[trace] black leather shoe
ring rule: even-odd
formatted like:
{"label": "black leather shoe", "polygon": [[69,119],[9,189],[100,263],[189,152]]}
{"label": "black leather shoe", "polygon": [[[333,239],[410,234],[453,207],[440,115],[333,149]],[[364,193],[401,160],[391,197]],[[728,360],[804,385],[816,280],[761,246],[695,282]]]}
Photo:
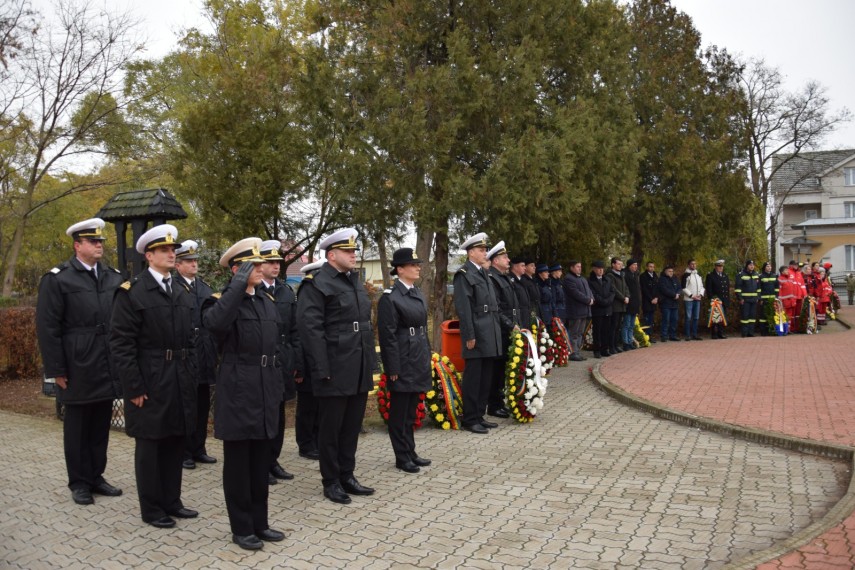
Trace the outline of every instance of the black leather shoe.
{"label": "black leather shoe", "polygon": [[294,480],[294,475],[286,471],[277,463],[271,468],[270,472],[272,476],[278,479],[287,480]]}
{"label": "black leather shoe", "polygon": [[94,504],[94,500],[90,491],[86,489],[72,489],[72,498],[75,503],[79,505],[89,505]]}
{"label": "black leather shoe", "polygon": [[183,519],[189,519],[198,517],[198,512],[194,510],[183,507],[175,511],[167,512],[170,516]]}
{"label": "black leather shoe", "polygon": [[279,531],[270,528],[260,531],[256,531],[255,535],[263,541],[276,542],[284,540],[285,534]]}
{"label": "black leather shoe", "polygon": [[728,337],[728,336],[723,334],[719,334],[718,337],[720,339],[727,339]]}
{"label": "black leather shoe", "polygon": [[578,354],[575,353],[570,355],[569,359],[572,361],[582,361],[586,360],[585,358]]}
{"label": "black leather shoe", "polygon": [[299,454],[303,458],[311,460],[319,460],[320,456],[318,450],[310,450],[306,451],[300,451]]}
{"label": "black leather shoe", "polygon": [[357,495],[366,496],[374,494],[375,490],[372,488],[361,485],[355,477],[351,476],[351,477],[341,482],[341,486],[344,490],[346,492],[350,494]]}
{"label": "black leather shoe", "polygon": [[597,359],[600,359],[601,357],[601,353],[597,351],[594,351],[593,353],[593,357]]}
{"label": "black leather shoe", "polygon": [[111,485],[105,481],[103,481],[92,488],[92,493],[101,495],[105,496],[109,496],[113,497],[122,495],[123,491],[120,489]]}
{"label": "black leather shoe", "polygon": [[194,458],[196,462],[204,464],[215,464],[218,460],[215,458],[206,454],[202,454]]}
{"label": "black leather shoe", "polygon": [[692,340],[699,341],[704,340],[701,337],[697,336],[693,337],[692,336]]}
{"label": "black leather shoe", "polygon": [[604,350],[601,352],[601,356],[605,358],[614,354],[610,353],[608,350]]}
{"label": "black leather shoe", "polygon": [[669,340],[673,342],[678,342],[680,339],[677,337],[671,337]]}
{"label": "black leather shoe", "polygon": [[464,429],[470,432],[478,434],[486,434],[490,431],[479,423],[467,426],[463,425]]}
{"label": "black leather shoe", "polygon": [[483,419],[480,421],[480,425],[485,428],[491,429],[499,427],[497,423],[491,422]]}
{"label": "black leather shoe", "polygon": [[613,347],[615,348],[610,348],[609,351],[612,354],[616,354],[624,352],[622,348],[618,347]]}
{"label": "black leather shoe", "polygon": [[268,473],[268,484],[270,485],[274,485],[278,483],[278,480],[271,474],[273,473]]}
{"label": "black leather shoe", "polygon": [[408,473],[417,473],[420,471],[420,467],[411,461],[396,461],[396,468],[400,470],[404,471]]}
{"label": "black leather shoe", "polygon": [[175,520],[168,516],[166,516],[150,521],[144,521],[148,524],[157,528],[173,528],[176,524]]}
{"label": "black leather shoe", "polygon": [[196,468],[196,464],[194,460],[192,459],[185,459],[182,464],[182,468],[190,470]]}
{"label": "black leather shoe", "polygon": [[259,550],[263,548],[263,542],[255,535],[247,535],[245,536],[233,535],[233,542],[243,549],[248,550]]}
{"label": "black leather shoe", "polygon": [[419,457],[418,455],[414,454],[412,456],[412,462],[418,466],[427,466],[431,465],[432,461],[430,459]]}
{"label": "black leather shoe", "polygon": [[349,504],[353,501],[338,482],[324,487],[323,493],[326,498],[333,502],[341,504]]}
{"label": "black leather shoe", "polygon": [[507,409],[503,408],[502,408],[497,409],[492,411],[488,411],[488,415],[501,418],[506,418],[510,417],[510,415]]}

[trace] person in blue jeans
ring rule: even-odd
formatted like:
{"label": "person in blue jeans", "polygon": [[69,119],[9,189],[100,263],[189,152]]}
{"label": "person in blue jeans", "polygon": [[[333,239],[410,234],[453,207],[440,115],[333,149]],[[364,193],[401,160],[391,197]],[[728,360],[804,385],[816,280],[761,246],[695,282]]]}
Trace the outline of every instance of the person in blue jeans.
{"label": "person in blue jeans", "polygon": [[662,314],[662,342],[673,341],[679,340],[676,330],[679,316],[678,305],[681,293],[681,288],[678,280],[674,275],[674,265],[667,265],[660,275],[658,286],[660,298],[659,304]]}
{"label": "person in blue jeans", "polygon": [[698,324],[700,313],[701,301],[705,294],[703,280],[697,271],[695,259],[690,259],[687,264],[687,268],[681,278],[682,293],[685,309],[685,331],[684,338],[686,341],[695,340],[702,340],[698,335]]}

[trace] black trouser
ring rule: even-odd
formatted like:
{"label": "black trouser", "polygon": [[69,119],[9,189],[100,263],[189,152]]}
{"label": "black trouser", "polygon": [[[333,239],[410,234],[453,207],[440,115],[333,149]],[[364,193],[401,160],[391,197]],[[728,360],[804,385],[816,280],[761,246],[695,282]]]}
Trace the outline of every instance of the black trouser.
{"label": "black trouser", "polygon": [[112,400],[86,404],[66,404],[63,427],[63,435],[64,451],[68,476],[68,487],[73,490],[80,489],[91,490],[94,486],[104,482],[103,475],[107,462],[107,452],[112,412]]}
{"label": "black trouser", "polygon": [[481,423],[484,414],[493,377],[493,369],[496,362],[495,356],[488,358],[473,358],[465,359],[465,367],[463,375],[463,424],[466,427]]}
{"label": "black trouser", "polygon": [[271,440],[223,441],[223,488],[231,530],[234,535],[244,536],[268,529],[268,476]]}
{"label": "black trouser", "polygon": [[350,396],[317,397],[319,413],[319,434],[318,439],[322,480],[324,487],[353,476],[355,465],[355,457],[367,399],[367,391]]}
{"label": "black trouser", "polygon": [[505,348],[502,356],[494,360],[492,374],[492,378],[488,396],[487,409],[492,412],[505,407],[504,402],[505,374],[505,370],[507,362],[507,348]]}
{"label": "black trouser", "polygon": [[609,350],[610,344],[610,335],[611,331],[610,326],[610,316],[592,316],[592,331],[594,347],[593,348],[594,352]]}
{"label": "black trouser", "polygon": [[147,522],[159,519],[182,508],[183,504],[180,499],[183,469],[182,465],[185,436],[174,436],[160,439],[148,439],[136,438],[135,457],[135,472],[142,519]]}
{"label": "black trouser", "polygon": [[388,430],[391,443],[397,461],[410,461],[415,455],[414,424],[416,416],[416,409],[420,401],[418,392],[393,392],[389,411]]}
{"label": "black trouser", "polygon": [[269,466],[271,469],[277,464],[284,443],[285,423],[285,402],[283,401],[278,406],[279,411],[277,433],[271,441],[271,454]]}
{"label": "black trouser", "polygon": [[750,300],[745,300],[741,307],[741,331],[743,335],[753,334],[756,322],[757,308],[757,298],[753,298]]}
{"label": "black trouser", "polygon": [[609,350],[615,353],[618,346],[623,347],[623,342],[621,332],[622,325],[625,312],[618,312],[614,311],[609,319]]}
{"label": "black trouser", "polygon": [[319,417],[318,410],[318,403],[313,393],[309,391],[297,391],[297,398],[295,420],[295,436],[297,445],[300,452],[304,453],[318,450]]}
{"label": "black trouser", "polygon": [[184,459],[193,459],[207,454],[205,442],[206,443],[210,405],[210,385],[200,383],[197,388],[197,408],[196,423],[191,434],[187,436],[185,443]]}

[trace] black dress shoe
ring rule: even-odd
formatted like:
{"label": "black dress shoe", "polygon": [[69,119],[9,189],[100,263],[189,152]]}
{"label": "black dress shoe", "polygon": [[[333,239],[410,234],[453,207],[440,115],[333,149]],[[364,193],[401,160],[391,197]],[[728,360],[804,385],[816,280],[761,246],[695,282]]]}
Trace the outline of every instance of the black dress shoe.
{"label": "black dress shoe", "polygon": [[361,485],[355,477],[352,476],[347,479],[341,481],[341,487],[349,494],[366,496],[374,494],[375,490],[372,488]]}
{"label": "black dress shoe", "polygon": [[198,512],[194,510],[183,507],[175,511],[167,512],[170,516],[183,519],[189,519],[198,517]]}
{"label": "black dress shoe", "polygon": [[478,434],[486,434],[490,431],[479,423],[478,424],[468,425],[470,426],[463,425],[464,429],[470,432]]}
{"label": "black dress shoe", "polygon": [[506,418],[510,417],[509,411],[504,408],[500,408],[495,410],[489,411],[488,409],[488,415],[501,418]]}
{"label": "black dress shoe", "polygon": [[418,455],[414,454],[412,456],[412,462],[418,466],[428,466],[432,463],[430,459],[419,457]]}
{"label": "black dress shoe", "polygon": [[279,531],[270,528],[260,531],[256,531],[255,535],[260,539],[264,541],[275,542],[281,541],[285,539],[285,534]]}
{"label": "black dress shoe", "polygon": [[123,491],[120,489],[111,485],[105,481],[103,481],[93,487],[91,492],[97,494],[105,496],[109,496],[113,497],[122,495]]}
{"label": "black dress shoe", "polygon": [[188,469],[188,470],[196,468],[196,464],[194,460],[192,459],[185,459],[182,464],[183,469]]}
{"label": "black dress shoe", "polygon": [[294,480],[294,475],[286,471],[277,463],[271,468],[270,472],[272,476],[278,479],[289,480]]}
{"label": "black dress shoe", "polygon": [[310,450],[306,451],[300,451],[299,454],[303,458],[311,460],[319,460],[320,456],[318,450]]}
{"label": "black dress shoe", "polygon": [[72,489],[72,498],[75,503],[79,505],[89,505],[94,504],[94,500],[90,491],[86,489]]}
{"label": "black dress shoe", "polygon": [[326,498],[333,502],[341,504],[350,504],[352,500],[351,499],[339,483],[334,483],[325,487],[323,493]]}
{"label": "black dress shoe", "polygon": [[274,485],[278,483],[278,480],[271,474],[273,473],[268,473],[268,485]]}
{"label": "black dress shoe", "polygon": [[165,516],[158,519],[153,520],[149,521],[143,521],[148,524],[157,528],[173,528],[176,524],[175,520],[168,516]]}
{"label": "black dress shoe", "polygon": [[420,471],[420,467],[413,462],[408,460],[409,461],[396,461],[396,468],[400,470],[404,471],[408,473],[417,473]]}
{"label": "black dress shoe", "polygon": [[243,549],[248,550],[259,550],[263,548],[263,542],[255,535],[247,535],[245,536],[233,535],[233,542]]}
{"label": "black dress shoe", "polygon": [[594,351],[593,353],[593,357],[597,359],[600,359],[601,357],[601,353],[597,351]]}
{"label": "black dress shoe", "polygon": [[481,418],[480,424],[482,427],[490,429],[497,428],[499,424],[482,419]]}
{"label": "black dress shoe", "polygon": [[601,356],[605,358],[606,357],[608,357],[612,355],[608,350],[604,350],[601,352]]}
{"label": "black dress shoe", "polygon": [[618,347],[614,347],[609,349],[610,354],[616,354],[624,352],[622,351],[624,350]]}
{"label": "black dress shoe", "polygon": [[703,340],[702,338],[698,336],[694,336],[693,338],[692,336],[692,340],[699,341]]}
{"label": "black dress shoe", "polygon": [[[569,359],[572,361],[584,361],[585,359],[586,358],[576,353],[574,353],[570,355]],[[598,356],[597,356],[595,357],[600,357]]]}
{"label": "black dress shoe", "polygon": [[215,458],[206,454],[202,454],[194,458],[196,462],[204,464],[215,464],[218,460]]}

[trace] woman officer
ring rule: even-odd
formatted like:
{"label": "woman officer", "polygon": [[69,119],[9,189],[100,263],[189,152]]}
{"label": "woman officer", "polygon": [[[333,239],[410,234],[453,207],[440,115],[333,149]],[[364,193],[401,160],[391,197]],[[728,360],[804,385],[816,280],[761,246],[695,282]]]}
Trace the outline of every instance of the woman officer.
{"label": "woman officer", "polygon": [[391,274],[398,277],[392,287],[385,290],[378,304],[378,332],[382,358],[390,392],[394,395],[390,402],[388,429],[391,442],[395,455],[397,468],[409,473],[420,472],[420,467],[430,465],[431,461],[418,456],[415,450],[414,425],[420,393],[430,390],[432,384],[430,367],[431,353],[427,337],[427,304],[419,289],[413,285],[419,279],[422,260],[418,259],[411,248],[402,248],[393,253]]}

